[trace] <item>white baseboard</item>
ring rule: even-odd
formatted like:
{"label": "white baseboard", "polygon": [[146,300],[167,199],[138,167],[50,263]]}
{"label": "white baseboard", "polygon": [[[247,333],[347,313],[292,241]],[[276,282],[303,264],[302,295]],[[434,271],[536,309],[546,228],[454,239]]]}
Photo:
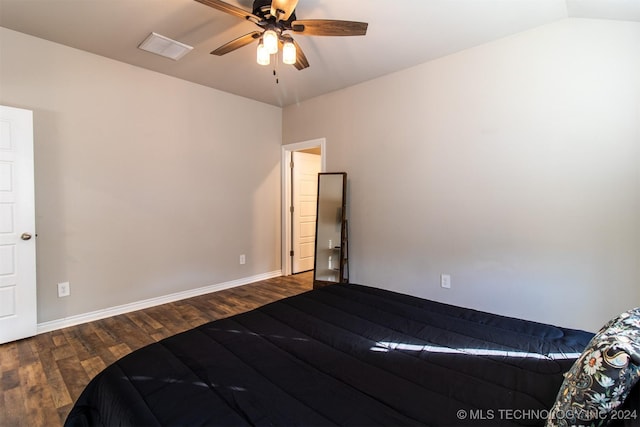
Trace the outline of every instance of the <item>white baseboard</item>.
{"label": "white baseboard", "polygon": [[51,321],[40,323],[37,326],[37,333],[39,334],[106,318],[156,306],[223,290],[256,282],[276,277],[282,276],[282,271],[278,270],[249,277],[213,285],[198,288],[191,290],[174,293],[165,296],[157,297],[113,307]]}

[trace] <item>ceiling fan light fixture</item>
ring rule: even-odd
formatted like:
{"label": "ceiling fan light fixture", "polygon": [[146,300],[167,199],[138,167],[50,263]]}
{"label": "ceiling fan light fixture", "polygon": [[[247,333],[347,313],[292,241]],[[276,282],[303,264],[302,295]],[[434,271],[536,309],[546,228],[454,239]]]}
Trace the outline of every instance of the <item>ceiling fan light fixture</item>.
{"label": "ceiling fan light fixture", "polygon": [[[328,19],[297,19],[296,11],[299,0],[253,0],[253,13],[222,0],[195,0],[212,8],[244,20],[250,21],[260,28],[226,43],[211,52],[212,55],[222,56],[250,44],[259,39],[260,45],[256,54],[258,64],[270,64],[270,55],[277,55],[281,47],[283,51],[283,62],[292,65],[298,70],[303,70],[311,66],[302,49],[287,32],[292,32],[296,35],[315,36],[361,36],[366,35],[368,26],[366,22],[347,21]],[[275,63],[279,62],[278,56]]]}
{"label": "ceiling fan light fixture", "polygon": [[278,45],[279,41],[278,34],[273,29],[269,29],[264,32],[263,37],[263,42],[266,49],[269,54],[274,54],[278,52]]}
{"label": "ceiling fan light fixture", "polygon": [[263,41],[262,39],[258,45],[257,52],[257,63],[260,65],[269,65],[270,63],[270,55],[265,46]]}
{"label": "ceiling fan light fixture", "polygon": [[283,54],[283,60],[282,58],[284,64],[292,65],[296,63],[297,57],[297,49],[295,45],[292,40],[288,40],[284,42],[282,56]]}

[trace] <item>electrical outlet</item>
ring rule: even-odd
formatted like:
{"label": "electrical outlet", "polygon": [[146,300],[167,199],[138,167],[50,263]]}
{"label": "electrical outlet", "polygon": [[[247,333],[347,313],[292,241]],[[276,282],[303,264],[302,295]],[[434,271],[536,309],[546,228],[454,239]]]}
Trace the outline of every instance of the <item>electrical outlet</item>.
{"label": "electrical outlet", "polygon": [[242,265],[246,264],[246,258],[245,254],[241,254],[239,258],[239,263]]}
{"label": "electrical outlet", "polygon": [[57,284],[58,290],[58,297],[60,298],[65,297],[70,295],[70,283],[68,282],[62,282],[64,283],[59,283]]}
{"label": "electrical outlet", "polygon": [[451,288],[451,276],[447,274],[441,274],[441,287],[443,288],[447,288],[447,289]]}

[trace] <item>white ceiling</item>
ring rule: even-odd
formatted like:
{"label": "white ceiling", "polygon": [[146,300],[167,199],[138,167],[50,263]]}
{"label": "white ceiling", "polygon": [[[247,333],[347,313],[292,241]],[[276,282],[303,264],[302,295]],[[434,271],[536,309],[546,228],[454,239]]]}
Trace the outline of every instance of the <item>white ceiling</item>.
{"label": "white ceiling", "polygon": [[[191,0],[0,0],[0,26],[221,90],[278,106],[289,105],[525,30],[569,17],[631,20],[640,22],[640,0],[300,0],[296,13],[299,19],[337,19],[369,22],[368,34],[363,37],[321,37],[295,36],[296,40],[303,49],[312,67],[298,72],[293,66],[278,66],[279,85],[273,75],[273,67],[259,66],[255,60],[255,43],[221,57],[210,55],[210,51],[235,38],[257,29],[255,25]],[[177,62],[136,48],[152,31],[195,47],[193,51]],[[251,11],[252,0],[226,0],[232,4]]]}

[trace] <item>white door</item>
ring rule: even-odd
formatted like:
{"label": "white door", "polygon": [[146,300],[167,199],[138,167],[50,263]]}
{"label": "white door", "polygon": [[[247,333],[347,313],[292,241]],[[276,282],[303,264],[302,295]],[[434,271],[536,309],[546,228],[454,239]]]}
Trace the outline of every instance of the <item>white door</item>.
{"label": "white door", "polygon": [[293,231],[293,247],[292,273],[297,273],[314,269],[314,256],[317,196],[317,180],[318,174],[321,170],[321,155],[299,152],[292,152],[292,183],[293,213],[292,217]]}
{"label": "white door", "polygon": [[0,344],[35,335],[37,328],[36,274],[35,263],[35,224],[34,191],[33,134],[33,120],[31,111],[8,107],[0,106]]}

